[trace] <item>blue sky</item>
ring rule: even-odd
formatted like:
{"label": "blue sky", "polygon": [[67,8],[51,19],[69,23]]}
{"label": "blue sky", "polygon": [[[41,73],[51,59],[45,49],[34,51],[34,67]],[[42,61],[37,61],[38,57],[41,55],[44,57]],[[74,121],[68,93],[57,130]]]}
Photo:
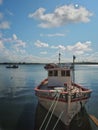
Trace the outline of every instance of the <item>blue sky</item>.
{"label": "blue sky", "polygon": [[72,61],[72,56],[76,54],[76,60],[79,61],[96,61],[98,62],[98,26],[98,9],[97,4],[98,6],[98,0],[93,1],[89,0],[33,0],[0,0],[0,62],[54,62],[58,62],[58,54],[60,51],[61,55],[61,61],[64,62]]}

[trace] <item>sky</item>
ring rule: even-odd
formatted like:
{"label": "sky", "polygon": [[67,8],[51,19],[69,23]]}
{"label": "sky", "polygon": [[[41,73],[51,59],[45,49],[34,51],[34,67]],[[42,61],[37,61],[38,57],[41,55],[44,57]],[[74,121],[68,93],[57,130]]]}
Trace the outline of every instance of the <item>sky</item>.
{"label": "sky", "polygon": [[57,63],[58,61],[58,56],[60,52],[61,54],[61,62],[71,62],[74,54],[76,57],[76,61],[85,61],[98,62],[98,6],[98,0],[42,0],[0,0],[0,62],[19,62],[42,63],[53,62]]}

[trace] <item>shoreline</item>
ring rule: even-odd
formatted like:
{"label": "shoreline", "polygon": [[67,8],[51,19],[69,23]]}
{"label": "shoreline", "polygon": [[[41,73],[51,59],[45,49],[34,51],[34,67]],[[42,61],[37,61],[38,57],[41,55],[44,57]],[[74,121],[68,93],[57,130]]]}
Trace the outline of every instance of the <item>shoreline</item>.
{"label": "shoreline", "polygon": [[[24,65],[31,65],[36,64],[34,65],[43,64],[41,65],[50,64],[48,63],[28,63],[22,62],[24,63],[20,62],[19,63],[15,62],[3,62],[5,63],[0,63],[0,65],[7,65],[11,64]],[[75,62],[74,64],[79,65],[77,64],[82,65],[97,65],[98,63],[98,62]],[[73,64],[72,62],[68,62],[66,63],[60,63],[63,64]]]}

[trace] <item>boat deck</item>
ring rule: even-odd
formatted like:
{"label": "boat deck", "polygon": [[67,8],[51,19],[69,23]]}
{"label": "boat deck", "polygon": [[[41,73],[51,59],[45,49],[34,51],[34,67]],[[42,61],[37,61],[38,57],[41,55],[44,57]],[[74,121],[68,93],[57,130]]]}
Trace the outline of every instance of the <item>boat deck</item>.
{"label": "boat deck", "polygon": [[[39,88],[41,90],[60,90],[66,92],[67,92],[65,88],[63,87],[65,86],[48,86],[48,81],[46,81],[40,85]],[[82,91],[82,88],[79,88],[75,86],[72,86],[73,90],[72,88],[71,93],[79,92]]]}
{"label": "boat deck", "polygon": [[55,94],[59,93],[60,95],[60,96],[59,100],[62,101],[67,102],[69,92],[71,95],[71,102],[79,101],[83,100],[87,100],[90,96],[91,92],[91,90],[83,88],[84,87],[77,85],[79,84],[72,83],[72,89],[68,90],[67,88],[66,90],[66,84],[65,82],[65,87],[63,86],[48,86],[48,80],[43,80],[45,81],[42,81],[40,85],[35,88],[36,94],[38,97],[42,97],[46,99],[48,97],[49,99],[53,99],[55,96]]}

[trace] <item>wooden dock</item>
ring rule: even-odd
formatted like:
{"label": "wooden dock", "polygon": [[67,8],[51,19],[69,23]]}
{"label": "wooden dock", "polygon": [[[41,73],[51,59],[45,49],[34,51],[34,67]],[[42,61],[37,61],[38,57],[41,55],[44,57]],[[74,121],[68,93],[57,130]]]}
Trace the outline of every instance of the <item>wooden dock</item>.
{"label": "wooden dock", "polygon": [[98,128],[98,120],[95,116],[91,115],[89,115],[90,118],[94,123]]}

